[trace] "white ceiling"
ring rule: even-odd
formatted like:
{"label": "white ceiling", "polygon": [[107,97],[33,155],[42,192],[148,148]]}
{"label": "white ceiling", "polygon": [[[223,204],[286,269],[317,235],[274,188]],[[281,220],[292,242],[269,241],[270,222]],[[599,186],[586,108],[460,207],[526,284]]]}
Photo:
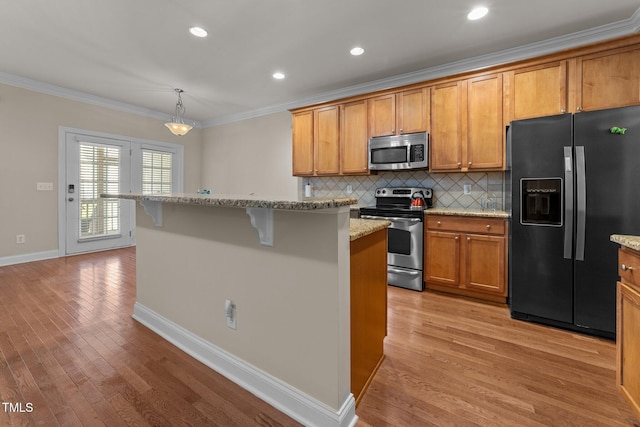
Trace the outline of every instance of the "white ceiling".
{"label": "white ceiling", "polygon": [[[182,88],[187,117],[205,126],[407,83],[515,59],[639,31],[640,27],[640,0],[244,0],[21,0],[3,1],[0,17],[0,83],[7,83],[161,118],[171,116],[176,100],[174,88]],[[489,16],[479,21],[468,21],[465,14],[478,3],[490,8]],[[196,39],[187,32],[195,24],[208,30],[209,38]],[[367,50],[361,57],[352,57],[348,51],[357,44]],[[276,71],[283,71],[288,77],[280,82],[270,76]]]}

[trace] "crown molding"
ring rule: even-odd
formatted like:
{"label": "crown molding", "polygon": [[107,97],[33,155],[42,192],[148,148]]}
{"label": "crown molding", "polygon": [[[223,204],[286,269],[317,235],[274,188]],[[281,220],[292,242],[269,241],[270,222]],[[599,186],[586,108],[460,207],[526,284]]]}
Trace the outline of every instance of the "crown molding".
{"label": "crown molding", "polygon": [[[500,64],[518,61],[588,44],[640,32],[640,7],[630,18],[590,29],[502,51],[390,77],[352,86],[289,102],[216,118],[202,122],[194,122],[196,128],[205,128],[259,117],[286,111],[297,108],[415,83],[425,81]],[[75,90],[6,73],[0,71],[0,83],[48,94],[164,121],[171,120],[171,115]]]}
{"label": "crown molding", "polygon": [[[77,101],[128,113],[134,114],[162,121],[168,121],[172,120],[172,115],[126,103],[121,102],[75,90],[7,73],[0,72],[0,83],[38,92],[61,97]],[[195,123],[194,127],[199,128],[202,124],[189,120]]]}
{"label": "crown molding", "polygon": [[459,61],[386,78],[327,92],[288,103],[276,105],[237,114],[216,118],[202,123],[204,128],[258,117],[297,108],[368,93],[430,80],[497,65],[545,55],[559,51],[635,33],[640,32],[640,8],[629,18],[621,21],[518,47]]}

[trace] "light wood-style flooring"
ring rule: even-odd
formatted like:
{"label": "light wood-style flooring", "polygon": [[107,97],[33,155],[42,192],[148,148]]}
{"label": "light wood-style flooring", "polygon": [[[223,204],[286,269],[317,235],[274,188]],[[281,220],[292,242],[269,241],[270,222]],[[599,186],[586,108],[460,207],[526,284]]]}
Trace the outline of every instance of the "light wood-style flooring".
{"label": "light wood-style flooring", "polygon": [[[22,411],[8,411],[0,405],[0,426],[26,425],[63,426],[185,425],[252,426],[293,426],[297,423],[195,360],[130,318],[135,300],[135,248],[111,251],[4,267],[0,267],[0,402],[20,403]],[[421,293],[389,287],[389,324],[385,347],[386,358],[356,411],[360,419],[357,426],[640,426],[615,389],[615,343],[510,319],[507,307],[429,292]]]}
{"label": "light wood-style flooring", "polygon": [[0,401],[22,405],[22,411],[7,411],[0,405],[0,426],[40,425],[45,426],[208,426],[291,426],[299,424],[184,353],[131,318],[135,296],[135,249],[128,248],[99,253],[4,267],[0,267]]}
{"label": "light wood-style flooring", "polygon": [[385,341],[385,360],[357,409],[361,426],[604,426],[640,426],[617,391],[615,384],[615,342],[512,319],[506,306],[430,292],[418,292],[388,287],[388,335]]}

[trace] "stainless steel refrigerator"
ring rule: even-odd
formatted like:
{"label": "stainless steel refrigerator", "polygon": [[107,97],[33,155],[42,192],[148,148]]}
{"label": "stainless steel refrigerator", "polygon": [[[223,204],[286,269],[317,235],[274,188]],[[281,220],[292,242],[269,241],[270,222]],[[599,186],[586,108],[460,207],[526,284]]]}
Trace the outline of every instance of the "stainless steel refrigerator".
{"label": "stainless steel refrigerator", "polygon": [[512,213],[509,246],[509,300],[511,317],[615,339],[616,312],[617,246],[609,240],[611,234],[627,234],[640,235],[640,106],[544,117],[512,122],[507,131],[508,170],[505,176],[507,183],[507,209]]}

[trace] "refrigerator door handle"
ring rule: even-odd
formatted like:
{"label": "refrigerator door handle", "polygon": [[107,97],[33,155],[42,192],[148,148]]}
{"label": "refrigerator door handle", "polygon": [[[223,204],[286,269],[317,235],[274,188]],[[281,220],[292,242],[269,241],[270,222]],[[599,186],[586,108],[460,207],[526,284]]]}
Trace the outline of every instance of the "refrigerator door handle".
{"label": "refrigerator door handle", "polygon": [[576,204],[577,209],[576,224],[577,228],[576,233],[576,252],[575,259],[578,261],[584,261],[586,225],[586,185],[585,162],[585,155],[584,146],[576,146],[576,197],[577,195]]}
{"label": "refrigerator door handle", "polygon": [[571,146],[564,146],[564,187],[565,195],[564,218],[564,259],[572,259],[573,239],[573,219],[574,199],[573,166],[573,154]]}

